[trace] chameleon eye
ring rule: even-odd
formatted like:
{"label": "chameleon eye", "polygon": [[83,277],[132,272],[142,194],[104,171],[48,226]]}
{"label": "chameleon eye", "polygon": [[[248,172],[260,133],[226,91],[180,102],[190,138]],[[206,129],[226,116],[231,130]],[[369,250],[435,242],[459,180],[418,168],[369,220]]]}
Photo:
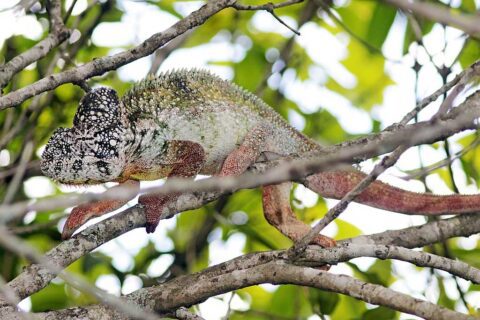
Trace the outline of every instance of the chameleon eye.
{"label": "chameleon eye", "polygon": [[99,172],[109,175],[110,170],[109,172],[108,164],[104,161],[98,161],[96,164]]}

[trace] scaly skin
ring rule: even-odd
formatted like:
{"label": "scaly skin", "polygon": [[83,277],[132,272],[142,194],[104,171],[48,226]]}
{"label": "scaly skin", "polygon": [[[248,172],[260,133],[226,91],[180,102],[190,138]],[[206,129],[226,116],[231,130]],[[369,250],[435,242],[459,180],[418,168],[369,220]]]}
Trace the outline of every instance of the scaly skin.
{"label": "scaly skin", "polygon": [[[274,153],[279,155],[300,154],[323,149],[320,145],[306,137],[291,127],[272,109],[254,95],[205,71],[185,70],[160,75],[158,78],[149,78],[136,85],[119,100],[114,89],[100,88],[87,93],[81,101],[71,129],[58,128],[48,143],[42,157],[42,170],[46,176],[66,184],[93,184],[111,181],[130,184],[138,188],[138,180],[152,180],[175,176],[194,178],[197,174],[226,176],[241,174],[263,154]],[[357,201],[379,208],[409,214],[457,214],[475,211],[480,208],[480,196],[440,196],[412,193],[376,181],[358,197]],[[289,199],[290,182],[263,187],[263,206],[266,219],[284,234],[293,240],[297,240],[307,233],[310,227],[297,219],[290,206]],[[305,182],[306,186],[323,196],[340,199],[363,178],[364,174],[353,169],[349,171],[324,172],[309,176]],[[100,201],[74,208],[64,228],[62,235],[66,239],[90,218],[107,213],[125,204],[126,201]],[[179,194],[160,196],[146,194],[140,197],[139,202],[145,206],[147,232],[154,232],[164,205],[171,201],[175,201]],[[336,244],[332,239],[319,235],[313,242],[326,247]]]}

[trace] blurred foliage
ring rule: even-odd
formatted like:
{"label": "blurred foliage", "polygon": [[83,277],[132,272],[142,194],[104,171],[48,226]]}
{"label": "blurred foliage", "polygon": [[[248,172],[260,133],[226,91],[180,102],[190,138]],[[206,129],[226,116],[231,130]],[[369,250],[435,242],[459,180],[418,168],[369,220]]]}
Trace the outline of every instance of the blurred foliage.
{"label": "blurred foliage", "polygon": [[[413,31],[412,22],[424,37],[429,36],[435,28],[443,28],[439,24],[401,14],[383,3],[353,0],[336,2],[332,7],[343,24],[337,24],[310,2],[278,9],[276,13],[292,26],[307,25],[326,33],[343,47],[344,55],[339,58],[339,67],[352,81],[337,78],[328,65],[319,63],[319,59],[278,22],[275,30],[265,30],[254,21],[259,12],[224,10],[190,33],[181,46],[182,50],[193,50],[214,42],[224,42],[242,53],[224,61],[209,61],[211,66],[229,68],[233,81],[260,96],[286,118],[294,114],[305,134],[325,144],[339,143],[355,136],[337,120],[335,106],[328,101],[318,101],[314,110],[298,104],[296,99],[286,94],[288,86],[294,84],[312,84],[350,102],[350,107],[370,116],[372,132],[378,132],[384,125],[375,115],[375,109],[383,103],[385,89],[395,84],[385,66],[397,62],[385,57],[382,50],[388,40],[400,43],[401,54],[414,58],[421,45]],[[263,217],[260,190],[243,190],[198,210],[183,213],[176,218],[175,227],[168,230],[165,236],[172,244],[171,250],[160,250],[154,241],[149,241],[134,254],[129,253],[131,261],[128,268],[119,267],[108,252],[100,250],[83,257],[67,268],[94,284],[103,276],[113,276],[124,287],[126,279],[132,275],[139,276],[145,287],[178,275],[203,269],[211,263],[213,241],[225,244],[235,236],[244,239],[243,252],[288,248],[292,243],[268,224]],[[321,290],[290,286],[258,286],[241,289],[234,293],[249,306],[242,310],[232,310],[230,319],[306,319],[316,314],[326,319],[398,319],[400,313],[381,307],[375,307],[349,297]],[[54,90],[0,113],[1,172],[17,166],[26,141],[33,141],[38,150],[43,146],[55,128],[71,126],[72,119],[83,93],[79,86],[63,85]],[[5,89],[5,93],[24,87],[46,76],[49,69],[58,72],[123,49],[104,46],[91,40],[92,33],[101,23],[122,21],[126,15],[126,4],[129,0],[119,1],[105,0],[95,4],[89,0],[87,9],[70,17],[66,26],[79,30],[82,35],[77,42],[64,44],[30,67],[17,74]],[[46,288],[30,297],[32,311],[52,310],[96,302],[93,298],[79,292],[56,279]],[[64,212],[36,212],[14,225],[19,228],[45,224],[44,228],[18,234],[43,253],[58,244],[60,239],[56,221]],[[359,279],[388,287],[403,278],[391,261],[376,260],[367,267],[354,261],[342,265]],[[23,35],[13,35],[0,46],[0,62],[8,61],[38,42]],[[480,40],[462,36],[463,45],[455,60],[455,72],[468,66],[480,58]],[[474,147],[460,158],[461,170],[469,183],[480,184],[480,148]],[[185,14],[183,7],[191,2],[146,0],[137,2],[148,10],[159,10],[180,20]],[[306,206],[298,200],[292,201],[300,218],[310,224],[319,220],[327,210],[326,202],[320,197],[313,206]],[[1,274],[7,281],[15,277],[28,262],[0,248]],[[467,251],[455,241],[449,241],[450,255],[479,268],[480,245]],[[122,94],[132,85],[120,78],[115,71],[88,81],[90,85],[111,86]],[[443,278],[434,273],[435,281],[430,281],[439,293],[437,303],[449,308],[457,307],[455,298],[449,296]],[[335,223],[337,228],[335,239],[353,237],[363,233],[359,228],[339,218]],[[453,190],[454,179],[445,167],[428,173],[436,176]],[[467,148],[478,138],[475,132],[452,140],[456,146]],[[162,275],[152,275],[151,268],[166,255],[172,258]],[[479,9],[475,0],[463,0],[458,3],[460,11],[472,13]],[[2,177],[0,192],[3,198],[9,188],[12,176]],[[21,201],[30,198],[21,186],[12,201]],[[26,12],[32,19],[42,20],[47,17],[43,9],[36,13]],[[41,174],[37,170],[26,171],[25,179]],[[51,181],[52,195],[64,192]],[[244,1],[249,4],[261,4],[265,1]],[[323,50],[329,50],[329,43],[322,43]],[[471,286],[469,291],[479,291],[479,286]],[[16,132],[12,137],[6,138],[11,131]],[[44,38],[48,31],[44,24]],[[406,113],[411,106],[403,106]],[[31,160],[38,160],[38,152]],[[468,305],[471,314],[476,311]]]}

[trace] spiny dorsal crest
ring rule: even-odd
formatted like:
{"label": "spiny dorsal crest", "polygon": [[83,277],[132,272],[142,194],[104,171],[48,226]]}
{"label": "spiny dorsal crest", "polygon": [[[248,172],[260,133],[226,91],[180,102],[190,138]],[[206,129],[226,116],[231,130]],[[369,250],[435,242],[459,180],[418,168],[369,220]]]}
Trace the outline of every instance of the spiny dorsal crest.
{"label": "spiny dorsal crest", "polygon": [[158,108],[189,107],[193,105],[206,104],[218,101],[225,101],[230,104],[245,105],[250,107],[257,112],[261,114],[270,108],[260,99],[253,94],[233,83],[219,77],[206,70],[198,69],[182,69],[163,72],[156,77],[148,76],[143,80],[133,86],[122,98],[123,103],[129,112],[136,115],[140,110],[148,114],[153,114]]}

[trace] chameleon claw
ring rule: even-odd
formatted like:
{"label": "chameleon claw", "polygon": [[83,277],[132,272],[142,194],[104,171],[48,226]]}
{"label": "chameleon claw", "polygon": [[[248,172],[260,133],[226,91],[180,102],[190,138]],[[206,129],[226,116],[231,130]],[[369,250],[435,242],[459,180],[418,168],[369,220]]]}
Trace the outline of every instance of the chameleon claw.
{"label": "chameleon claw", "polygon": [[158,224],[159,223],[153,223],[147,222],[145,228],[146,228],[146,232],[149,233],[154,233]]}
{"label": "chameleon claw", "polygon": [[76,229],[72,229],[67,227],[67,225],[65,225],[61,235],[61,239],[63,240],[67,240],[71,238]]}

